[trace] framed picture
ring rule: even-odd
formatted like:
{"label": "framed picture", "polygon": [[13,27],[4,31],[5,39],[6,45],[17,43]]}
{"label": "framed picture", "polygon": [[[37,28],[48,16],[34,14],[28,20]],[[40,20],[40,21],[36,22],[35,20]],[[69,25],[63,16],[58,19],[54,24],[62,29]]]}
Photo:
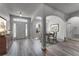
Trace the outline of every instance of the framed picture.
{"label": "framed picture", "polygon": [[53,32],[59,32],[59,24],[51,24],[50,27],[50,31]]}

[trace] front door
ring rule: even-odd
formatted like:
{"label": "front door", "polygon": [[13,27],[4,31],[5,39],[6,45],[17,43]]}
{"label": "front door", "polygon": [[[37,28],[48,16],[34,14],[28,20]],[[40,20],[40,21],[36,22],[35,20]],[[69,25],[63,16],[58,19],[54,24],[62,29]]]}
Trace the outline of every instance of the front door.
{"label": "front door", "polygon": [[[22,38],[26,38],[27,36],[26,35],[27,33],[26,32],[28,31],[26,30],[27,28],[26,28],[26,24],[21,22],[17,22],[13,24],[17,24],[13,26],[15,26],[13,29],[15,31],[13,33],[14,33],[14,36],[16,39],[22,39]],[[16,27],[16,28],[15,27]],[[14,29],[15,28],[15,29]]]}
{"label": "front door", "polygon": [[11,31],[13,39],[23,39],[28,38],[29,34],[29,23],[28,19],[31,19],[29,18],[25,18],[21,17],[23,18],[19,17],[14,17],[13,15],[11,23]]}

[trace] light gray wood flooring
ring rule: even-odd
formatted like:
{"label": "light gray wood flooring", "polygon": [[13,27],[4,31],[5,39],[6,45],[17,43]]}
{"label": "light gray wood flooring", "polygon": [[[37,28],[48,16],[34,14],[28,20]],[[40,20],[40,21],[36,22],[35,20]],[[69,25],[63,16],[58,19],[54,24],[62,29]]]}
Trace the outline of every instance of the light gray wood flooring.
{"label": "light gray wood flooring", "polygon": [[43,54],[41,48],[41,44],[39,40],[35,40],[25,39],[19,39],[21,40],[16,40],[14,41],[12,46],[8,53],[5,55],[10,56],[42,56]]}
{"label": "light gray wood flooring", "polygon": [[[32,39],[34,40],[27,39],[23,39],[21,40],[16,40],[14,41],[12,46],[8,53],[5,55],[10,56],[43,56],[44,55],[41,49],[41,45],[40,40]],[[46,56],[79,56],[79,41],[75,41],[69,40],[65,42],[56,43],[58,44],[53,44],[47,47],[47,51]]]}
{"label": "light gray wood flooring", "polygon": [[52,45],[48,47],[47,48],[48,52],[47,50],[47,55],[50,56],[79,56],[79,41],[77,42],[78,41],[67,40],[69,41],[59,43],[57,44]]}

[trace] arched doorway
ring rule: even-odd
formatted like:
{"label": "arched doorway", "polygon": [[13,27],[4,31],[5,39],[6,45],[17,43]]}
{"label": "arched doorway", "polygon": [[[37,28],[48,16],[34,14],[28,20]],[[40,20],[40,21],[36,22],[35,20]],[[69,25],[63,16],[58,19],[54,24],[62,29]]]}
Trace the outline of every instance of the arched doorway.
{"label": "arched doorway", "polygon": [[[57,37],[57,41],[63,41],[65,36],[66,36],[66,24],[63,19],[58,16],[52,15],[48,16],[46,18],[46,34],[50,33],[54,32],[52,33],[56,32],[57,34],[56,39]],[[46,39],[48,40],[47,37]]]}
{"label": "arched doorway", "polygon": [[72,37],[70,38],[74,40],[79,40],[79,17],[77,16],[73,16],[75,17],[70,17],[72,18],[68,19],[67,23],[70,23],[71,27],[70,28],[70,32],[68,27],[67,29],[68,31],[67,30],[68,34]]}

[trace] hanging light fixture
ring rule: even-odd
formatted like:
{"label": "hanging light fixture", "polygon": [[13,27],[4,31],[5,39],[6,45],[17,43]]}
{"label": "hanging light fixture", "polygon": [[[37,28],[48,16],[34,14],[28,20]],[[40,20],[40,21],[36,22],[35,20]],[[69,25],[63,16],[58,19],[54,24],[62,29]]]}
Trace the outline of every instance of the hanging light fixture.
{"label": "hanging light fixture", "polygon": [[20,10],[20,16],[22,16],[22,12]]}

